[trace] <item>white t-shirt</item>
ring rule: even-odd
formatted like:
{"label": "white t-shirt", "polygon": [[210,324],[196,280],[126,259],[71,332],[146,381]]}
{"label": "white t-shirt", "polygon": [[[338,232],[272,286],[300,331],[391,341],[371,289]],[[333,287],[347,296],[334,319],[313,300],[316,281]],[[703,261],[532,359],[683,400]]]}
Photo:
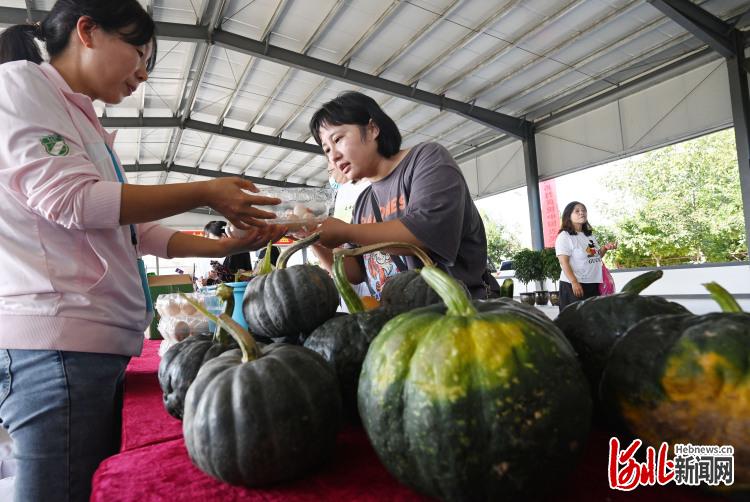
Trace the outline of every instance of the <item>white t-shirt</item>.
{"label": "white t-shirt", "polygon": [[[356,183],[348,182],[340,186],[337,190],[334,207],[334,217],[346,222],[351,222],[352,215],[355,204],[358,197],[361,192],[371,184],[368,180],[361,180]],[[371,294],[366,282],[351,285],[359,297],[366,296],[370,296]],[[346,305],[341,298],[339,311],[348,312]]]}
{"label": "white t-shirt", "polygon": [[[571,267],[579,283],[602,283],[602,262],[599,252],[600,247],[594,235],[587,236],[580,232],[575,235],[570,235],[567,231],[563,231],[558,234],[555,244],[556,256],[564,255],[568,256]],[[560,280],[570,283],[572,282],[563,269]]]}

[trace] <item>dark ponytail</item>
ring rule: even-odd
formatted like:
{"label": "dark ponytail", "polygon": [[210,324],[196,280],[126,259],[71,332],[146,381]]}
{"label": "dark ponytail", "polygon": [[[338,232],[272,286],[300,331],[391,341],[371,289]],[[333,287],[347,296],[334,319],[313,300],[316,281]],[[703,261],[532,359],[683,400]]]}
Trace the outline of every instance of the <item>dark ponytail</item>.
{"label": "dark ponytail", "polygon": [[0,64],[18,60],[27,60],[39,64],[43,61],[42,55],[40,50],[34,39],[41,30],[39,25],[17,25],[7,28],[0,36]]}
{"label": "dark ponytail", "polygon": [[38,64],[42,62],[41,52],[34,39],[44,40],[50,59],[56,57],[65,50],[69,42],[71,32],[75,30],[79,18],[83,16],[89,17],[106,32],[119,34],[124,41],[138,47],[153,41],[153,50],[146,69],[151,72],[156,60],[155,23],[137,0],[58,0],[44,20],[34,25],[17,25],[9,28],[0,35],[0,63],[21,60],[27,60]]}

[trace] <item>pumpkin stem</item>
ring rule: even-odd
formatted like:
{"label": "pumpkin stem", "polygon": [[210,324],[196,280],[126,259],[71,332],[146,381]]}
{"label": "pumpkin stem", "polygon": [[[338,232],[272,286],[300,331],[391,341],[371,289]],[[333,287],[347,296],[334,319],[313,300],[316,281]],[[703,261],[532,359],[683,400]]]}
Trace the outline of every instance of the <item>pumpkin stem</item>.
{"label": "pumpkin stem", "polygon": [[501,286],[500,295],[502,297],[513,299],[514,284],[512,278],[506,278]]}
{"label": "pumpkin stem", "polygon": [[625,293],[639,294],[650,285],[663,276],[663,270],[655,270],[653,271],[649,271],[637,276],[624,285],[621,291]]}
{"label": "pumpkin stem", "polygon": [[291,256],[293,254],[299,250],[307,247],[320,240],[321,232],[315,232],[307,237],[297,241],[281,253],[277,261],[277,269],[285,269],[287,261]]}
{"label": "pumpkin stem", "polygon": [[[225,283],[221,283],[216,289],[216,296],[226,303],[224,303],[224,312],[231,315],[234,310],[234,299],[233,288],[229,286]],[[217,324],[214,334],[214,341],[226,347],[230,339],[230,335],[221,325]]]}
{"label": "pumpkin stem", "polygon": [[260,349],[250,333],[236,322],[228,315],[224,313],[218,317],[211,313],[200,303],[188,297],[184,293],[180,293],[180,295],[206,317],[220,326],[238,343],[242,352],[242,362],[244,363],[252,361],[260,357]]}
{"label": "pumpkin stem", "polygon": [[732,295],[724,288],[715,282],[702,284],[709,292],[714,300],[718,303],[722,310],[722,312],[729,313],[744,312],[740,305]]}
{"label": "pumpkin stem", "polygon": [[476,314],[476,310],[469,297],[458,282],[443,271],[434,266],[426,266],[419,271],[425,281],[441,298],[447,307],[447,315],[470,316]]}
{"label": "pumpkin stem", "polygon": [[346,304],[350,314],[360,313],[365,310],[362,300],[354,290],[349,282],[345,271],[343,255],[339,251],[341,250],[335,250],[333,254],[333,279],[337,289],[344,300]]}
{"label": "pumpkin stem", "polygon": [[434,262],[430,258],[426,252],[419,247],[411,243],[391,242],[385,242],[387,243],[382,243],[349,249],[338,249],[334,251],[342,256],[358,256],[383,249],[392,248],[402,248],[409,249],[421,260],[425,267],[434,266]]}
{"label": "pumpkin stem", "polygon": [[273,241],[269,241],[265,249],[265,253],[262,261],[258,264],[255,275],[265,275],[273,271],[274,267],[271,261],[271,254],[273,243]]}

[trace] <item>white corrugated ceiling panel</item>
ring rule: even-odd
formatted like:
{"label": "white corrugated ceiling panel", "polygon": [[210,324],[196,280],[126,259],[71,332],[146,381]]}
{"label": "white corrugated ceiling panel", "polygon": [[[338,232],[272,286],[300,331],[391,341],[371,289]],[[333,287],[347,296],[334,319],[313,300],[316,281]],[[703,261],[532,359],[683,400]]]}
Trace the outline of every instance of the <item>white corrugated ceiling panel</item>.
{"label": "white corrugated ceiling panel", "polygon": [[730,125],[732,120],[725,64],[721,62],[714,62],[584,115],[537,133],[537,144],[540,176],[547,178],[589,166],[606,162],[662,145],[685,139]]}

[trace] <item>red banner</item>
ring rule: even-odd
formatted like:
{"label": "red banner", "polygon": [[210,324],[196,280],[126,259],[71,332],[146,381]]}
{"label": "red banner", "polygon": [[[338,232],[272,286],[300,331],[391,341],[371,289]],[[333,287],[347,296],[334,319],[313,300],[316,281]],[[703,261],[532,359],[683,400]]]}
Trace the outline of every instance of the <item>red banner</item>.
{"label": "red banner", "polygon": [[541,207],[543,228],[544,242],[544,247],[554,247],[556,238],[560,227],[561,217],[557,202],[556,184],[555,178],[539,183],[540,189]]}

